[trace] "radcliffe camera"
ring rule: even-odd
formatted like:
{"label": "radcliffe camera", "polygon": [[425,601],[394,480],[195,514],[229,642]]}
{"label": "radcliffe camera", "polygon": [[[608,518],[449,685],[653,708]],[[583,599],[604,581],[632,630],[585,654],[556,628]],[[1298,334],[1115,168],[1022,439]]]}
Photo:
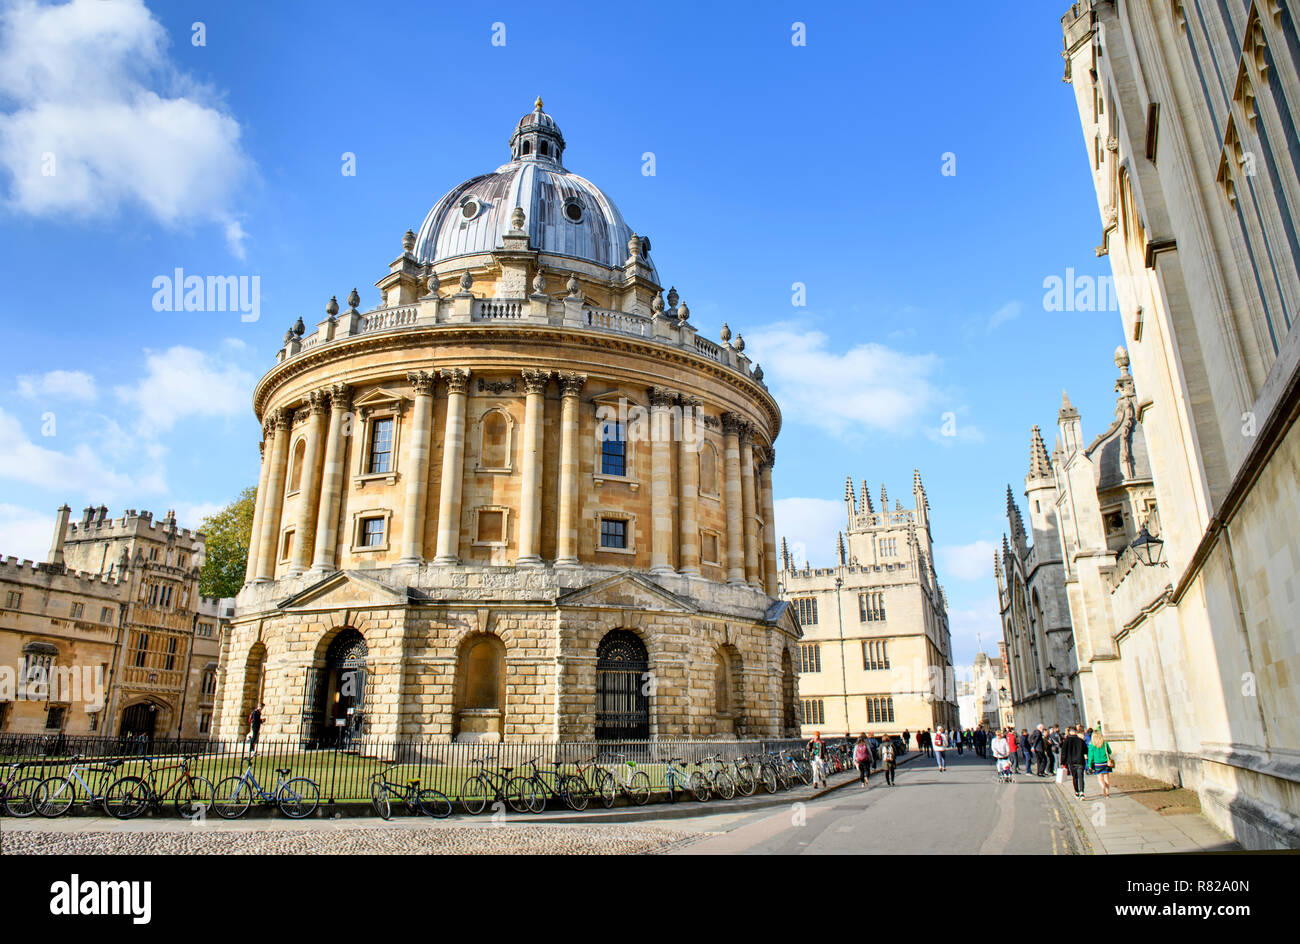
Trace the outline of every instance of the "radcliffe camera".
{"label": "radcliffe camera", "polygon": [[[0,0],[0,274],[12,300],[0,368],[0,862],[14,863],[7,916],[44,925],[220,930],[335,931],[340,909],[402,911],[399,888],[419,881],[421,918],[470,874],[450,856],[603,856],[874,855],[869,923],[1004,924],[1045,898],[1066,934],[1198,919],[1229,933],[1284,901],[1281,853],[1300,851],[1300,430],[1300,38],[1296,0],[1062,0],[985,10],[949,3],[534,5],[134,0]],[[960,869],[965,855],[998,856],[993,868]],[[358,856],[424,856],[393,868]]]}

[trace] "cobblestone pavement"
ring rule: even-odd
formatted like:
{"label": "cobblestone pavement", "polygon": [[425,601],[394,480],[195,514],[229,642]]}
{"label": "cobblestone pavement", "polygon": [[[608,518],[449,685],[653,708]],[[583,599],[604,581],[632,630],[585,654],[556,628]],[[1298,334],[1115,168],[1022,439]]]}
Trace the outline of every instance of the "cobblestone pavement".
{"label": "cobblestone pavement", "polygon": [[1094,854],[1194,853],[1240,851],[1240,846],[1199,813],[1163,815],[1148,808],[1118,789],[1112,789],[1111,797],[1102,799],[1095,775],[1087,777],[1087,795],[1082,801],[1073,796],[1071,779],[1067,776],[1063,784],[1054,784],[1062,801],[1072,813]]}
{"label": "cobblestone pavement", "polygon": [[84,828],[77,830],[4,829],[0,834],[0,855],[40,854],[101,855],[144,854],[334,854],[642,854],[656,851],[690,836],[688,832],[641,824],[597,825],[416,825],[351,822],[345,825],[286,828],[230,828],[228,824],[174,828]]}

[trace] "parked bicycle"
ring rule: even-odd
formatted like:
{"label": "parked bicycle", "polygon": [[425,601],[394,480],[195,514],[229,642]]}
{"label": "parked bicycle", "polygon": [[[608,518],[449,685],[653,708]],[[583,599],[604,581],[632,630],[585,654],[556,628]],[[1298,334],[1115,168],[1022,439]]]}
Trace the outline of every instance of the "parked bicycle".
{"label": "parked bicycle", "polygon": [[758,784],[758,777],[748,756],[743,755],[731,761],[728,772],[735,784],[737,794],[747,797],[751,796],[756,792]]}
{"label": "parked bicycle", "polygon": [[[543,769],[539,768],[537,762],[541,757],[534,757],[523,765],[531,771],[525,779],[532,783],[535,789],[530,805],[530,811],[534,813],[543,813],[549,799],[556,799],[564,802],[573,809],[577,808],[569,798],[571,791],[581,794],[574,800],[581,802],[585,781],[571,782],[579,779],[563,773],[558,765],[553,764]],[[582,802],[584,809],[586,803]]]}
{"label": "parked bicycle", "polygon": [[613,754],[614,762],[603,766],[596,766],[599,781],[597,789],[606,807],[612,807],[621,792],[634,804],[639,806],[647,803],[651,794],[651,784],[649,776],[645,771],[637,770],[637,764],[625,753]]}
{"label": "parked bicycle", "polygon": [[715,754],[705,757],[701,763],[702,773],[709,783],[710,792],[725,800],[733,799],[736,794],[735,782],[725,769],[721,760],[721,754]]}
{"label": "parked bicycle", "polygon": [[[90,806],[102,804],[109,785],[124,761],[116,760],[95,766],[84,765],[82,756],[77,756],[66,774],[50,776],[40,781],[32,793],[31,801],[39,815],[46,818],[56,818],[64,815],[78,798],[78,786],[83,791]],[[82,774],[90,775],[89,779]]]}
{"label": "parked bicycle", "polygon": [[421,788],[420,777],[412,778],[402,783],[389,780],[387,774],[399,763],[395,761],[388,764],[372,777],[371,786],[372,804],[380,817],[385,820],[390,819],[394,800],[403,803],[411,814],[423,813],[434,818],[445,818],[452,813],[452,802],[438,790],[431,788]]}
{"label": "parked bicycle", "polygon": [[[181,817],[191,819],[204,815],[212,806],[215,791],[210,781],[203,777],[192,775],[189,763],[195,758],[185,755],[178,763],[155,768],[155,758],[145,758],[143,762],[146,768],[145,776],[129,775],[117,778],[108,788],[104,800],[105,809],[116,818],[125,820],[137,817],[148,805],[158,810],[169,797]],[[160,790],[155,782],[155,775],[175,770],[180,771],[166,788]]]}
{"label": "parked bicycle", "polygon": [[28,764],[21,762],[9,765],[0,784],[0,798],[4,801],[0,804],[8,815],[19,818],[31,817],[36,811],[31,797],[43,778],[36,776],[21,776]]}
{"label": "parked bicycle", "polygon": [[509,805],[514,812],[521,813],[529,812],[536,802],[537,788],[530,779],[523,777],[510,777],[513,767],[489,768],[485,759],[476,759],[472,762],[479,768],[477,773],[467,780],[462,790],[462,805],[471,816],[481,814],[490,803],[502,802]]}
{"label": "parked bicycle", "polygon": [[276,768],[278,782],[271,792],[262,787],[255,774],[253,760],[246,759],[244,773],[222,779],[215,787],[213,806],[218,815],[226,819],[238,819],[246,813],[254,800],[263,805],[276,805],[286,817],[301,819],[309,816],[318,808],[320,791],[317,783],[306,777],[289,778],[290,768]]}
{"label": "parked bicycle", "polygon": [[684,793],[688,788],[698,802],[707,802],[711,796],[709,781],[700,770],[687,771],[682,758],[669,758],[666,762],[665,776],[670,802],[676,802],[678,789]]}

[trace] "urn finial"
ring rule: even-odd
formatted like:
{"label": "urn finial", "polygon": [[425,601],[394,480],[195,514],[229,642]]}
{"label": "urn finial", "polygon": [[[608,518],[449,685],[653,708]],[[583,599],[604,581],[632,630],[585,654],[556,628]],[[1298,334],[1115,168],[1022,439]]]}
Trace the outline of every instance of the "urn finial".
{"label": "urn finial", "polygon": [[416,235],[410,228],[404,234],[402,242],[404,252],[409,253],[412,251],[415,245]]}
{"label": "urn finial", "polygon": [[358,307],[360,302],[360,297],[355,286],[349,295],[347,300],[351,310],[355,311]]}
{"label": "urn finial", "polygon": [[724,344],[730,342],[732,334],[728,324],[725,321],[720,332],[720,339]]}
{"label": "urn finial", "polygon": [[327,314],[331,319],[335,317],[339,310],[339,305],[336,296],[332,296],[325,309]]}

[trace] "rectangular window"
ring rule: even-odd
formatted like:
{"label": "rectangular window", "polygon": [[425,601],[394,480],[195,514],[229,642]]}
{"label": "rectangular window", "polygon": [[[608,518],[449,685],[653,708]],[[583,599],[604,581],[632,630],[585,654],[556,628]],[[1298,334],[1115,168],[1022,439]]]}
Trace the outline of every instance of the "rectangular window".
{"label": "rectangular window", "polygon": [[281,561],[288,561],[291,557],[293,549],[294,537],[294,531],[289,531],[284,534],[282,542]]}
{"label": "rectangular window", "polygon": [[627,548],[627,520],[602,518],[600,522],[600,547],[619,548]]}
{"label": "rectangular window", "polygon": [[394,421],[392,417],[375,420],[372,424],[368,466],[367,470],[369,474],[378,474],[387,473],[392,470],[392,457]]}
{"label": "rectangular window", "polygon": [[496,543],[504,541],[504,512],[499,510],[480,510],[478,514],[477,540],[481,542]]}
{"label": "rectangular window", "polygon": [[9,608],[16,608],[20,607],[22,598],[21,592],[15,591],[11,591],[7,592],[6,605]]}
{"label": "rectangular window", "polygon": [[101,608],[101,613],[100,622],[105,623],[112,623],[112,609],[106,606]]}
{"label": "rectangular window", "polygon": [[364,547],[378,547],[384,545],[385,519],[381,517],[362,518],[361,525],[361,538],[360,545]]}
{"label": "rectangular window", "polygon": [[48,708],[46,722],[45,726],[46,730],[61,730],[63,726],[66,711],[65,707],[52,705]]}
{"label": "rectangular window", "polygon": [[82,619],[84,612],[84,604],[80,603],[73,603],[71,606],[71,617],[74,619]]}
{"label": "rectangular window", "polygon": [[199,734],[208,734],[210,729],[211,721],[211,714],[208,712],[201,712],[199,722]]}
{"label": "rectangular window", "polygon": [[625,431],[622,424],[615,422],[607,422],[602,425],[601,436],[601,473],[607,475],[626,476],[626,448]]}
{"label": "rectangular window", "polygon": [[719,540],[716,534],[709,532],[704,532],[701,537],[701,548],[702,560],[707,563],[719,564]]}
{"label": "rectangular window", "polygon": [[144,667],[146,663],[148,643],[148,636],[144,633],[138,633],[137,638],[136,651],[134,657],[134,663],[135,667]]}
{"label": "rectangular window", "polygon": [[796,610],[796,614],[801,625],[815,625],[817,622],[817,610],[815,598],[796,598],[793,602]]}
{"label": "rectangular window", "polygon": [[866,705],[867,720],[869,724],[886,724],[893,723],[895,719],[892,696],[867,696]]}
{"label": "rectangular window", "polygon": [[825,723],[824,706],[822,699],[805,699],[802,703],[802,724],[809,725],[815,724],[820,725]]}
{"label": "rectangular window", "polygon": [[863,664],[864,670],[872,671],[890,669],[888,657],[886,640],[869,640],[863,642]]}
{"label": "rectangular window", "polygon": [[174,670],[176,662],[176,654],[178,650],[178,638],[173,636],[168,639],[167,654],[164,668],[169,671]]}
{"label": "rectangular window", "polygon": [[800,646],[801,660],[801,672],[806,673],[813,673],[821,671],[820,653],[820,647],[816,644],[806,644]]}

